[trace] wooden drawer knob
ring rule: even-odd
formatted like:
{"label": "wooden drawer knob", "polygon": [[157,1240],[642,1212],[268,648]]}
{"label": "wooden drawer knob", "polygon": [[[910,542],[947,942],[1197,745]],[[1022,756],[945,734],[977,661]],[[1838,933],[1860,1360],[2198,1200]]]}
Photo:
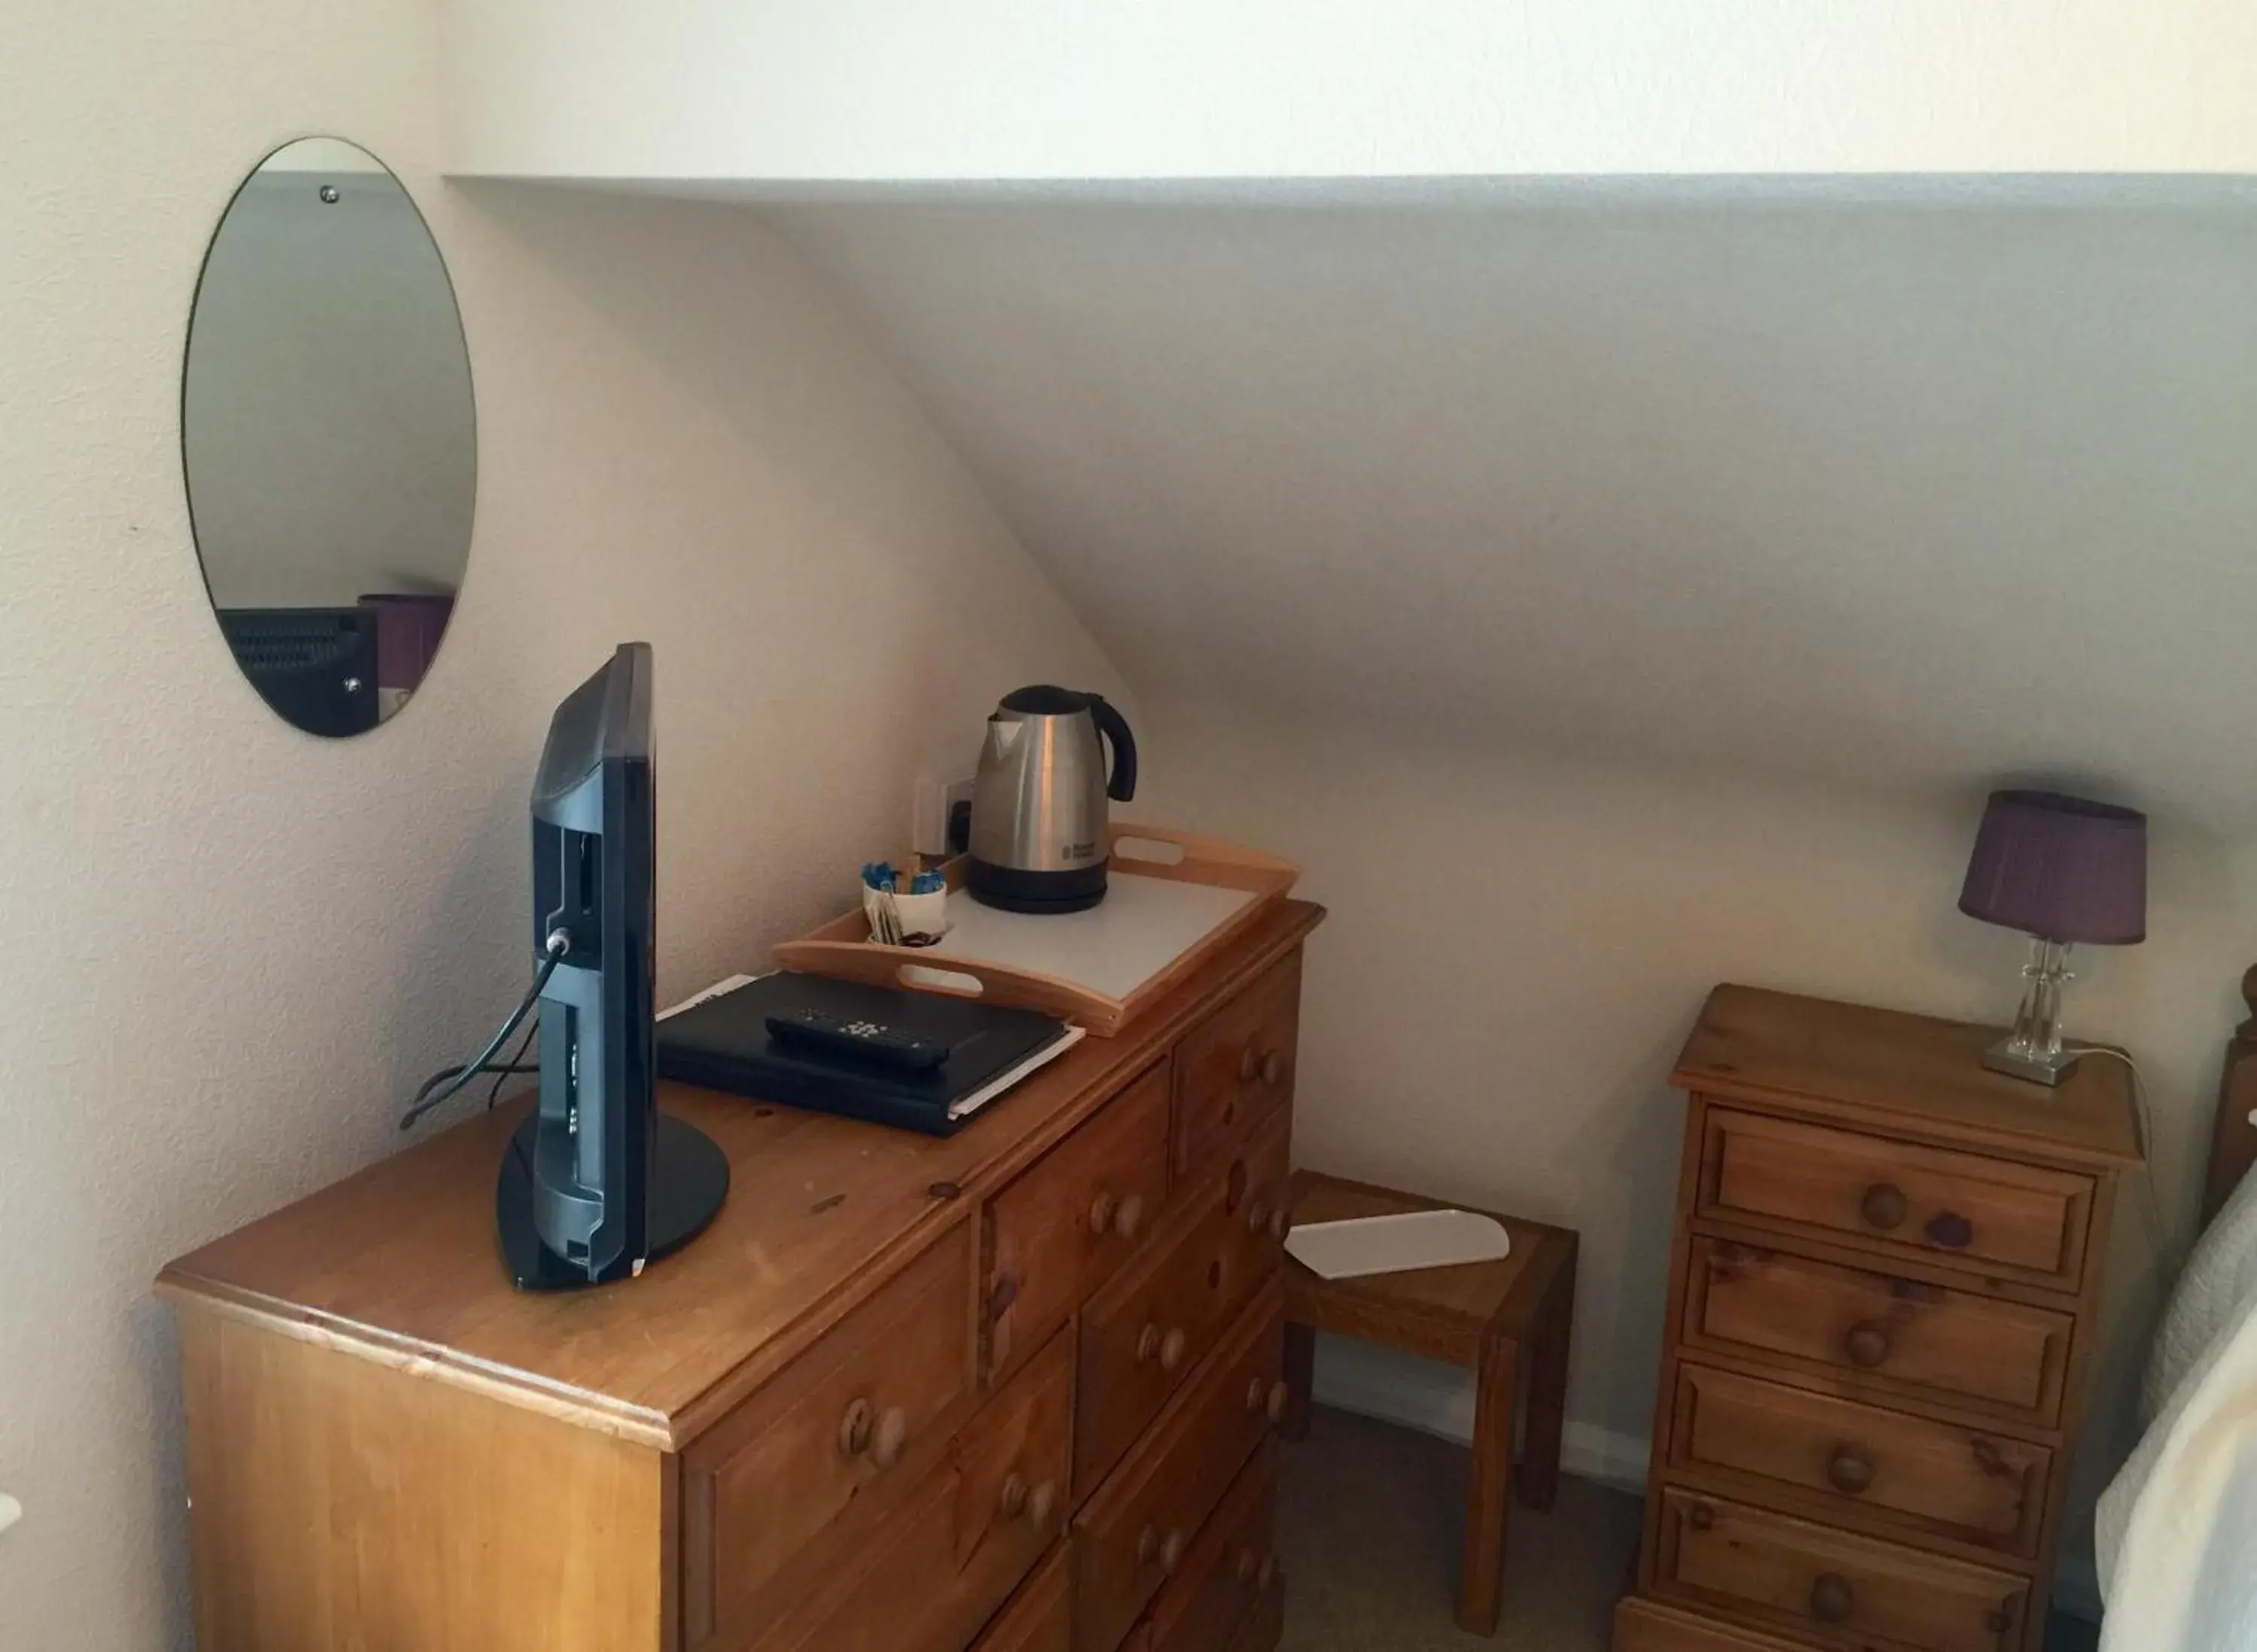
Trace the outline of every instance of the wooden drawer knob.
{"label": "wooden drawer knob", "polygon": [[1272,1050],[1263,1057],[1261,1066],[1261,1080],[1266,1087],[1276,1088],[1282,1083],[1285,1070],[1282,1052]]}
{"label": "wooden drawer knob", "polygon": [[1931,1218],[1924,1226],[1923,1232],[1928,1242],[1939,1247],[1952,1250],[1963,1250],[1972,1244],[1975,1235],[1974,1225],[1970,1219],[1955,1212],[1944,1211]]}
{"label": "wooden drawer knob", "polygon": [[1260,1057],[1250,1041],[1242,1048],[1237,1069],[1237,1077],[1240,1084],[1252,1084],[1260,1070]]}
{"label": "wooden drawer knob", "polygon": [[1270,1207],[1263,1200],[1256,1199],[1249,1204],[1246,1214],[1246,1228],[1250,1234],[1260,1235],[1268,1226],[1271,1213]]}
{"label": "wooden drawer knob", "polygon": [[1109,1192],[1100,1191],[1093,1202],[1089,1216],[1090,1230],[1094,1236],[1102,1237],[1110,1232],[1125,1240],[1133,1240],[1142,1230],[1144,1204],[1141,1196],[1132,1195],[1117,1202]]}
{"label": "wooden drawer knob", "polygon": [[1241,1549],[1236,1560],[1235,1572],[1237,1582],[1242,1586],[1253,1586],[1258,1575],[1259,1559],[1250,1549]]}
{"label": "wooden drawer knob", "polygon": [[1163,1371],[1174,1372],[1181,1363],[1186,1351],[1185,1334],[1180,1328],[1170,1328],[1164,1332],[1157,1324],[1148,1323],[1140,1331],[1135,1356],[1138,1364],[1149,1364],[1157,1359]]}
{"label": "wooden drawer knob", "polygon": [[1179,1367],[1185,1355],[1187,1344],[1185,1331],[1180,1328],[1171,1328],[1162,1338],[1159,1352],[1159,1364],[1163,1372],[1172,1373]]}
{"label": "wooden drawer knob", "polygon": [[1157,1355],[1162,1341],[1162,1333],[1157,1325],[1149,1322],[1140,1330],[1135,1350],[1135,1359],[1139,1365],[1150,1363]]}
{"label": "wooden drawer knob", "polygon": [[1822,1622],[1836,1626],[1846,1622],[1853,1613],[1855,1603],[1854,1592],[1849,1580],[1839,1573],[1825,1572],[1818,1575],[1812,1585],[1809,1605],[1810,1615]]}
{"label": "wooden drawer knob", "polygon": [[1268,1419],[1273,1424],[1283,1423],[1291,1399],[1291,1391],[1285,1382],[1281,1380],[1270,1384],[1264,1397],[1263,1409]]}
{"label": "wooden drawer knob", "polygon": [[1015,1472],[1008,1475],[1000,1492],[998,1501],[998,1512],[1004,1520],[1016,1520],[1027,1509],[1030,1490],[1022,1476]]}
{"label": "wooden drawer knob", "polygon": [[1185,1535],[1181,1528],[1171,1528],[1160,1543],[1157,1564],[1164,1576],[1173,1576],[1180,1565],[1186,1542]]}
{"label": "wooden drawer knob", "polygon": [[1695,1503],[1687,1510],[1687,1521],[1695,1530],[1705,1532],[1710,1529],[1714,1523],[1714,1510],[1705,1503]]}
{"label": "wooden drawer knob", "polygon": [[838,1435],[838,1445],[841,1454],[849,1458],[858,1457],[869,1448],[875,1424],[875,1413],[867,1400],[858,1399],[850,1403],[841,1421]]}
{"label": "wooden drawer knob", "polygon": [[1836,1449],[1829,1458],[1826,1470],[1827,1481],[1835,1490],[1847,1495],[1860,1495],[1869,1489],[1873,1480],[1874,1468],[1871,1457],[1857,1446],[1844,1445]]}
{"label": "wooden drawer knob", "polygon": [[1285,1209],[1280,1208],[1271,1211],[1268,1225],[1270,1236],[1275,1241],[1282,1244],[1291,1233],[1291,1223],[1290,1212]]}
{"label": "wooden drawer knob", "polygon": [[1884,1364],[1893,1353],[1892,1338],[1886,1326],[1865,1321],[1852,1327],[1843,1338],[1843,1350],[1850,1362],[1864,1369],[1873,1369]]}
{"label": "wooden drawer knob", "polygon": [[906,1411],[900,1408],[889,1408],[880,1415],[870,1447],[871,1460],[881,1470],[890,1468],[899,1458],[907,1444],[909,1430]]}
{"label": "wooden drawer knob", "polygon": [[1036,1486],[1029,1496],[1027,1507],[1027,1517],[1037,1529],[1046,1528],[1050,1524],[1057,1505],[1057,1486],[1054,1480],[1046,1479]]}
{"label": "wooden drawer knob", "polygon": [[1891,1231],[1902,1225],[1908,1213],[1908,1202],[1901,1190],[1892,1183],[1883,1183],[1867,1187],[1859,1209],[1864,1220],[1869,1226],[1882,1232]]}

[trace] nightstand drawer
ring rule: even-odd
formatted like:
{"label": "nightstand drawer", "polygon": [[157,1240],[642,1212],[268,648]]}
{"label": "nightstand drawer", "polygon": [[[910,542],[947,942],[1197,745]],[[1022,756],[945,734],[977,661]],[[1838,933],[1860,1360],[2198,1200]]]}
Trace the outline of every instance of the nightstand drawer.
{"label": "nightstand drawer", "polygon": [[990,1203],[982,1291],[986,1376],[990,1384],[1008,1373],[1125,1263],[1159,1225],[1167,1206],[1171,1067],[1164,1058],[1104,1105],[1092,1119],[1020,1175]]}
{"label": "nightstand drawer", "polygon": [[1679,1369],[1670,1461],[1673,1468],[1721,1471],[1822,1494],[1825,1499],[1900,1525],[1908,1532],[1950,1537],[2027,1557],[2035,1552],[2053,1455],[2042,1446],[1689,1364]]}
{"label": "nightstand drawer", "polygon": [[1687,1345],[1788,1356],[1833,1372],[1850,1373],[1876,1394],[1892,1391],[1978,1404],[2048,1425],[2057,1415],[2074,1321],[2068,1314],[1835,1265],[1786,1253],[1696,1235],[1691,1241],[1682,1331]]}
{"label": "nightstand drawer", "polygon": [[1989,1274],[2009,1270],[2038,1281],[2074,1288],[2083,1272],[2095,1185],[2091,1177],[1717,1107],[1708,1113],[1702,1185],[1702,1213],[1780,1221]]}
{"label": "nightstand drawer", "polygon": [[2018,1643],[2028,1605],[2028,1582],[2019,1577],[1673,1487],[1662,1493],[1655,1582],[1658,1593],[1734,1614],[1756,1627],[1778,1629],[1845,1648],[1919,1648],[1922,1652],[1999,1652]]}

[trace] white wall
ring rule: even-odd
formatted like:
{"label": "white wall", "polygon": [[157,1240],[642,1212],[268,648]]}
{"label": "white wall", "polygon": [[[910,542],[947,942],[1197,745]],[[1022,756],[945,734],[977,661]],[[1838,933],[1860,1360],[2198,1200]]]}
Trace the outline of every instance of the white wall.
{"label": "white wall", "polygon": [[995,503],[1141,689],[1182,702],[1651,763],[1688,760],[1952,798],[2034,763],[2134,787],[2147,805],[2213,830],[2257,834],[2257,766],[2238,761],[2257,679],[2245,617],[2257,608],[2257,195],[2218,187],[2062,181],[2001,188],[1929,182],[1853,188],[1655,182],[1247,193],[1238,200],[901,201],[768,208],[881,339]]}
{"label": "white wall", "polygon": [[[1994,1023],[2011,1017],[2025,943],[1954,908],[1982,798],[1946,802],[1763,780],[1709,768],[1525,756],[1482,739],[1428,741],[1408,724],[1385,736],[1222,713],[1208,703],[1157,707],[1143,814],[1268,846],[1305,866],[1302,891],[1333,911],[1309,949],[1296,1147],[1298,1162],[1571,1225],[1583,1236],[1569,1416],[1577,1463],[1602,1473],[1637,1465],[1653,1401],[1683,1110],[1666,1076],[1710,986],[1727,979]],[[2070,1035],[2126,1042],[2147,1070],[2156,1112],[2158,1180],[2173,1227],[2190,1222],[2224,1043],[2241,1009],[2234,986],[2257,950],[2257,848],[2160,824],[2154,830],[2148,942],[2081,953],[2068,1014]],[[2121,1454],[2154,1278],[2152,1248],[2130,1194],[2115,1234],[2110,1341],[2080,1501]],[[1467,1413],[1461,1385],[1419,1367],[1328,1347],[1319,1390],[1448,1430]]]}
{"label": "white wall", "polygon": [[[776,242],[737,215],[499,189],[457,195],[439,183],[434,8],[398,0],[305,8],[256,0],[161,8],[103,3],[15,10],[0,62],[0,1487],[23,1498],[23,1522],[0,1538],[0,1648],[130,1652],[188,1645],[173,1333],[146,1285],[165,1259],[392,1149],[395,1113],[417,1077],[461,1053],[513,999],[526,976],[525,793],[550,706],[623,637],[655,643],[662,761],[661,992],[676,992],[764,955],[765,943],[846,900],[856,864],[907,831],[902,773],[938,732],[968,739],[998,689],[1052,674],[1117,692],[1116,678],[897,388]],[[480,396],[482,469],[478,533],[462,603],[431,677],[406,712],[369,737],[329,744],[281,724],[237,674],[209,613],[187,532],[176,431],[181,339],[204,241],[240,176],[279,139],[312,130],[350,134],[394,166],[428,215],[459,286]]]}
{"label": "white wall", "polygon": [[2239,0],[1919,0],[1826,4],[1803,0],[1143,0],[1134,5],[966,0],[943,7],[897,0],[465,0],[454,10],[454,166],[471,173],[662,180],[1302,178],[1693,173],[2257,172],[2257,116],[2245,70],[2257,54],[2257,13]]}

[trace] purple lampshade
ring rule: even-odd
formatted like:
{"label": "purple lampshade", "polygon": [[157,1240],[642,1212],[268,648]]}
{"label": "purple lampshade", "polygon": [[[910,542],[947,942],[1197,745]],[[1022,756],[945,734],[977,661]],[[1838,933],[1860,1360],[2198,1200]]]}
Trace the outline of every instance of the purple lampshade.
{"label": "purple lampshade", "polygon": [[2146,816],[2135,810],[2042,791],[2006,790],[1991,794],[1974,847],[1958,907],[1971,916],[2054,942],[2128,945],[2144,940],[2147,865]]}

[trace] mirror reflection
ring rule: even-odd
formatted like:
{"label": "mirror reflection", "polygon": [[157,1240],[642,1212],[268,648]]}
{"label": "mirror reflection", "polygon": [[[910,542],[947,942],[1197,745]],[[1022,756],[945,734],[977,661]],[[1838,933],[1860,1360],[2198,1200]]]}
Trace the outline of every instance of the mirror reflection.
{"label": "mirror reflection", "polygon": [[362,732],[398,711],[421,686],[448,624],[469,553],[476,483],[476,427],[468,356],[452,288],[434,239],[402,185],[376,158],[344,140],[310,138],[277,150],[239,187],[214,237],[195,298],[184,374],[182,435],[191,520],[206,582],[220,625],[245,674],[275,711],[305,731],[334,737]]}

